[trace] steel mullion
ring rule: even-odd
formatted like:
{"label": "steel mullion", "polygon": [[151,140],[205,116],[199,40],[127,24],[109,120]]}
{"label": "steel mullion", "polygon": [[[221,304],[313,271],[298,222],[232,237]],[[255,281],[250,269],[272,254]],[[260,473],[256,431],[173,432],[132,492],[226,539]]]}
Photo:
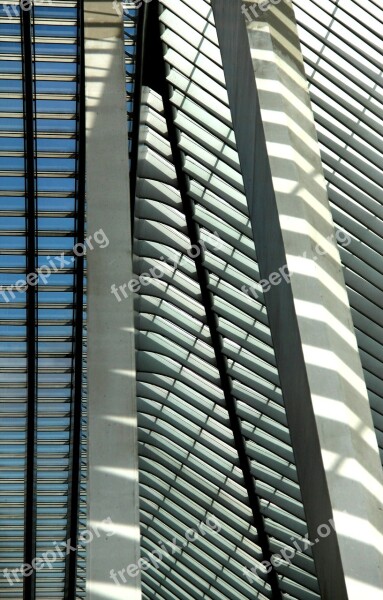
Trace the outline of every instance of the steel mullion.
{"label": "steel mullion", "polygon": [[[36,383],[36,291],[34,286],[28,286],[26,291],[27,317],[27,429],[26,456],[25,507],[24,542],[24,563],[31,564],[36,554],[36,454],[37,428]],[[24,111],[26,186],[27,264],[27,273],[34,273],[36,266],[36,240],[35,193],[34,95],[33,82],[33,59],[31,11],[20,11],[21,15],[23,60]],[[24,578],[23,600],[35,600],[35,573],[33,569],[31,575]]]}
{"label": "steel mullion", "polygon": [[[77,554],[80,500],[81,454],[82,387],[83,369],[83,319],[84,303],[83,299],[84,289],[84,256],[76,256],[74,320],[75,324],[73,345],[74,351],[73,368],[74,372],[73,381],[73,391],[71,411],[70,464],[69,463],[70,481],[68,496],[67,538],[71,540],[71,546],[75,547],[77,551],[71,551],[66,558],[64,600],[75,600],[77,584]],[[77,217],[77,243],[83,243],[85,234],[85,145],[86,141],[85,118],[85,77],[84,18],[84,0],[78,0],[78,50],[77,54],[78,66],[78,97],[77,108],[78,112],[77,131],[78,140],[77,145],[78,152],[76,201]]]}

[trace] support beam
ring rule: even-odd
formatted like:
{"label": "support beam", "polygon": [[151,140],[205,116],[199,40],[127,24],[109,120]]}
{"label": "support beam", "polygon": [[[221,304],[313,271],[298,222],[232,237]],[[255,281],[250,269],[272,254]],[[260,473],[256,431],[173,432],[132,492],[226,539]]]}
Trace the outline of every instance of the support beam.
{"label": "support beam", "polygon": [[[111,286],[130,282],[132,275],[132,252],[128,166],[128,146],[122,16],[117,14],[111,1],[85,1],[85,46],[87,129],[86,173],[87,181],[87,237],[102,229],[109,243],[93,243],[94,249],[88,251],[88,449],[89,472],[88,495],[88,529],[103,532],[99,538],[95,536],[87,548],[87,600],[115,600],[123,598],[137,600],[141,598],[139,568],[126,572],[128,565],[137,565],[140,556],[137,433],[135,387],[135,350],[132,294],[119,303],[111,291]],[[108,517],[112,522],[110,528],[101,524]],[[124,570],[123,575],[111,579],[111,574]]]}
{"label": "support beam", "polygon": [[380,600],[383,587],[383,481],[377,443],[341,266],[327,194],[294,15],[290,0],[273,1],[264,12],[265,1],[248,13],[240,7],[245,3],[212,0],[234,126],[261,274],[266,279],[286,264],[291,274],[291,286],[284,281],[271,287],[265,296],[310,537],[313,542],[318,538],[317,528],[333,517],[337,532],[315,543],[313,549],[322,600],[359,600],[363,597]]}

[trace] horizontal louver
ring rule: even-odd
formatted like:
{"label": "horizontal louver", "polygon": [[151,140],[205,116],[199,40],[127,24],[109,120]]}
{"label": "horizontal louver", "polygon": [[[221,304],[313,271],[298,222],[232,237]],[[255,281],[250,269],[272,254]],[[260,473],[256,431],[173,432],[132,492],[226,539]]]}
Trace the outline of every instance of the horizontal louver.
{"label": "horizontal louver", "polygon": [[[135,271],[138,276],[156,267],[161,276],[149,277],[141,288],[136,302],[138,403],[140,422],[140,471],[143,557],[163,541],[176,535],[182,548],[186,530],[204,520],[207,513],[215,516],[223,529],[211,539],[211,546],[199,538],[157,569],[142,572],[144,598],[233,598],[273,597],[270,587],[263,580],[244,576],[244,567],[252,568],[263,558],[251,510],[236,445],[232,432],[203,298],[205,284],[210,295],[220,347],[237,412],[271,554],[290,545],[307,531],[265,306],[259,281],[259,274],[214,23],[208,2],[162,1],[160,5],[161,31],[168,89],[182,170],[200,241],[204,242],[203,265],[206,281],[201,280],[194,260],[188,254],[192,241],[182,201],[182,187],[173,164],[174,159],[161,95],[145,87],[141,109],[141,125],[135,218]],[[291,566],[277,566],[279,592],[282,598],[319,599],[314,563],[309,553],[298,553]],[[241,288],[245,285],[254,289],[254,295],[244,293]]]}

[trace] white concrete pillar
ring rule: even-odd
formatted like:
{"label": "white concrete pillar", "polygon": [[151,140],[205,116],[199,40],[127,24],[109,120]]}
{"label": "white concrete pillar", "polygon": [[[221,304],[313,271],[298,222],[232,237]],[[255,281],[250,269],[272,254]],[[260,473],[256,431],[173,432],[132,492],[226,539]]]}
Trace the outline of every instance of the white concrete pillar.
{"label": "white concrete pillar", "polygon": [[[111,286],[129,282],[132,275],[132,250],[128,166],[128,145],[122,17],[114,9],[111,1],[85,1],[86,124],[87,130],[86,184],[87,204],[87,236],[102,230],[109,243],[94,241],[94,250],[88,250],[88,432],[89,436],[88,529],[100,528],[103,534],[87,545],[87,599],[94,600],[140,599],[140,573],[136,566],[140,557],[137,430],[135,387],[135,350],[132,294],[120,301],[111,292]],[[113,524],[102,526],[102,521],[109,518]],[[98,240],[103,240],[103,234],[98,234]]]}
{"label": "white concrete pillar", "polygon": [[[290,0],[257,3],[212,0],[239,154],[252,223],[261,275],[266,280],[286,264],[291,274],[291,286],[280,278],[274,278],[265,296],[310,537],[315,542],[313,553],[323,600],[383,600],[383,478],[377,443],[332,221],[314,122],[294,15]],[[336,533],[320,540],[317,528],[334,518]]]}

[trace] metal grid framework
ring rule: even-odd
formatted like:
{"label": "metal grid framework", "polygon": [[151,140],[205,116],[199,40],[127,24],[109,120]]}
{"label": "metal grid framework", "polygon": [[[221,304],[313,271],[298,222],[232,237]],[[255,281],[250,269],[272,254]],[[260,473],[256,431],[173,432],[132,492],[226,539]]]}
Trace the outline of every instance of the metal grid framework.
{"label": "metal grid framework", "polygon": [[[36,3],[32,9],[21,11],[16,4],[2,6],[0,14],[0,111],[0,275],[1,279],[0,320],[1,421],[0,426],[0,567],[13,570],[54,549],[56,543],[66,548],[66,540],[76,540],[79,525],[85,526],[85,487],[80,484],[81,458],[86,447],[81,418],[85,413],[83,402],[83,351],[84,259],[73,254],[73,246],[84,238],[85,171],[84,140],[84,100],[82,70],[82,3],[53,1],[49,3]],[[12,584],[0,577],[0,596],[6,598],[84,598],[84,551],[57,554],[51,568],[35,570],[27,577],[11,576]],[[17,284],[42,266],[47,275],[25,287]]]}

